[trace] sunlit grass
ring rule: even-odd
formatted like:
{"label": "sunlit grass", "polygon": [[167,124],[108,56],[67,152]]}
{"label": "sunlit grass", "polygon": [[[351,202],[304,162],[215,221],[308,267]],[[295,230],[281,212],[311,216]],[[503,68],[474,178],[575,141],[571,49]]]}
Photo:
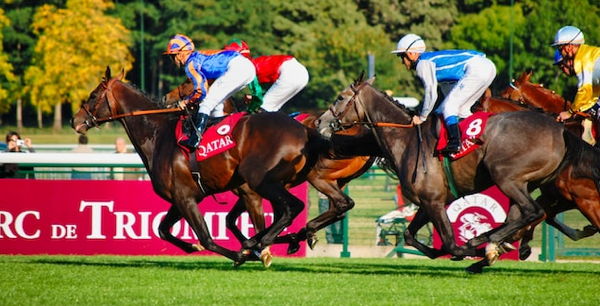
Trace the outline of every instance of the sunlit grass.
{"label": "sunlit grass", "polygon": [[0,256],[0,299],[3,305],[112,304],[266,305],[394,305],[401,304],[424,305],[546,305],[550,304],[597,305],[600,299],[597,294],[600,264],[500,262],[480,275],[470,275],[463,271],[470,261],[456,262],[446,260],[305,258],[301,259],[276,258],[269,270],[254,261],[234,269],[229,261],[220,257],[160,257],[80,256]]}

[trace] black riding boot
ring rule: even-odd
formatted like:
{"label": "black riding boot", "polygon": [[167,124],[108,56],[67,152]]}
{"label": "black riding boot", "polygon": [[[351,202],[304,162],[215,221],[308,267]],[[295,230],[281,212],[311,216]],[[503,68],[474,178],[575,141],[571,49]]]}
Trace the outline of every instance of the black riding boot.
{"label": "black riding boot", "polygon": [[444,154],[452,154],[456,153],[460,150],[461,144],[460,130],[458,124],[451,124],[447,126],[448,138],[447,146],[442,150],[443,155]]}
{"label": "black riding boot", "polygon": [[195,150],[199,143],[202,135],[206,128],[209,116],[207,114],[199,113],[195,113],[192,118],[195,128],[190,131],[188,139],[180,142],[180,143],[188,148],[192,152]]}

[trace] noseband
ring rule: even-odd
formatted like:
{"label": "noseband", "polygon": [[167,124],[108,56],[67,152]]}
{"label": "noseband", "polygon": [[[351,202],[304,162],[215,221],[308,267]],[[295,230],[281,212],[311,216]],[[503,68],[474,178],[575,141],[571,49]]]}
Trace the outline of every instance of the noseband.
{"label": "noseband", "polygon": [[121,114],[117,114],[117,101],[112,90],[112,86],[118,79],[110,79],[107,84],[103,85],[105,89],[99,99],[104,99],[110,112],[110,115],[106,117],[98,118],[92,113],[87,105],[82,105],[81,108],[85,111],[87,115],[86,119],[83,123],[89,128],[98,127],[101,123],[107,122],[126,117],[152,114],[167,113],[180,113],[184,111],[178,108],[171,108],[152,110],[135,111],[127,113]]}
{"label": "noseband", "polygon": [[[343,130],[345,130],[357,125],[365,125],[371,127],[385,127],[408,128],[415,126],[412,121],[408,124],[401,124],[385,122],[373,122],[366,111],[363,102],[357,97],[359,92],[368,83],[364,82],[356,88],[351,87],[353,94],[346,104],[346,107],[340,112],[337,114],[332,104],[329,109],[335,119],[328,125],[334,133]],[[354,121],[346,124],[342,123],[342,119],[351,109],[354,109],[358,119],[366,117],[367,121]],[[352,103],[352,107],[348,107],[350,103]]]}

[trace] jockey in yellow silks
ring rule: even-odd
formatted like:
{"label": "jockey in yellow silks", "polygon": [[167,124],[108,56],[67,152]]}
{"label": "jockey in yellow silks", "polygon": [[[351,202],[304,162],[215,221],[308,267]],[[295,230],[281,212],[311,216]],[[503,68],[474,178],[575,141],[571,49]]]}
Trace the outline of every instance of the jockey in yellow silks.
{"label": "jockey in yellow silks", "polygon": [[[572,26],[565,26],[556,33],[553,44],[561,54],[568,68],[564,70],[567,75],[576,75],[578,79],[578,89],[573,103],[570,110],[562,112],[558,115],[557,120],[563,121],[569,118],[576,112],[581,112],[588,113],[592,118],[597,120],[600,114],[600,106],[598,99],[600,95],[600,47],[585,45],[584,35],[580,29]],[[582,137],[587,143],[596,144],[590,132],[591,121],[583,122],[586,129]]]}

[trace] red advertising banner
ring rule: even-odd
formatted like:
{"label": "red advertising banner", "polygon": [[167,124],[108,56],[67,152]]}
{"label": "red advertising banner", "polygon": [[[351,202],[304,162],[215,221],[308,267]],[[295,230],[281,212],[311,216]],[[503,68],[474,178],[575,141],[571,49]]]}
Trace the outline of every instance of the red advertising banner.
{"label": "red advertising banner", "polygon": [[[454,230],[455,239],[458,246],[464,245],[468,240],[499,226],[503,224],[506,219],[510,205],[510,200],[496,185],[478,193],[462,197],[447,205],[447,213]],[[505,259],[518,260],[518,251],[512,251],[500,256],[500,259]],[[434,248],[441,248],[442,243],[438,233],[434,230],[433,241]],[[516,241],[513,245],[518,249],[519,245]]]}
{"label": "red advertising banner", "polygon": [[[160,255],[182,255],[187,253],[159,238],[157,227],[171,205],[154,193],[150,181],[38,180],[1,179],[0,188],[4,194],[0,199],[0,254],[71,254]],[[220,245],[233,250],[240,250],[240,245],[226,228],[225,217],[237,199],[233,193],[227,192],[205,198],[199,205],[215,242]],[[173,234],[183,240],[191,242],[197,242],[196,236],[186,222],[181,219],[172,229]],[[254,235],[254,228],[246,212],[238,220],[238,226],[246,236]],[[299,231],[306,223],[307,214],[305,209],[282,234]],[[306,183],[291,189],[291,192],[305,203],[309,200]],[[264,205],[266,222],[269,226],[274,219],[270,203],[265,200]],[[287,245],[274,245],[271,249],[276,256],[286,256]],[[303,242],[299,251],[292,256],[306,256],[306,246]],[[209,255],[214,253],[207,251],[193,254]]]}

